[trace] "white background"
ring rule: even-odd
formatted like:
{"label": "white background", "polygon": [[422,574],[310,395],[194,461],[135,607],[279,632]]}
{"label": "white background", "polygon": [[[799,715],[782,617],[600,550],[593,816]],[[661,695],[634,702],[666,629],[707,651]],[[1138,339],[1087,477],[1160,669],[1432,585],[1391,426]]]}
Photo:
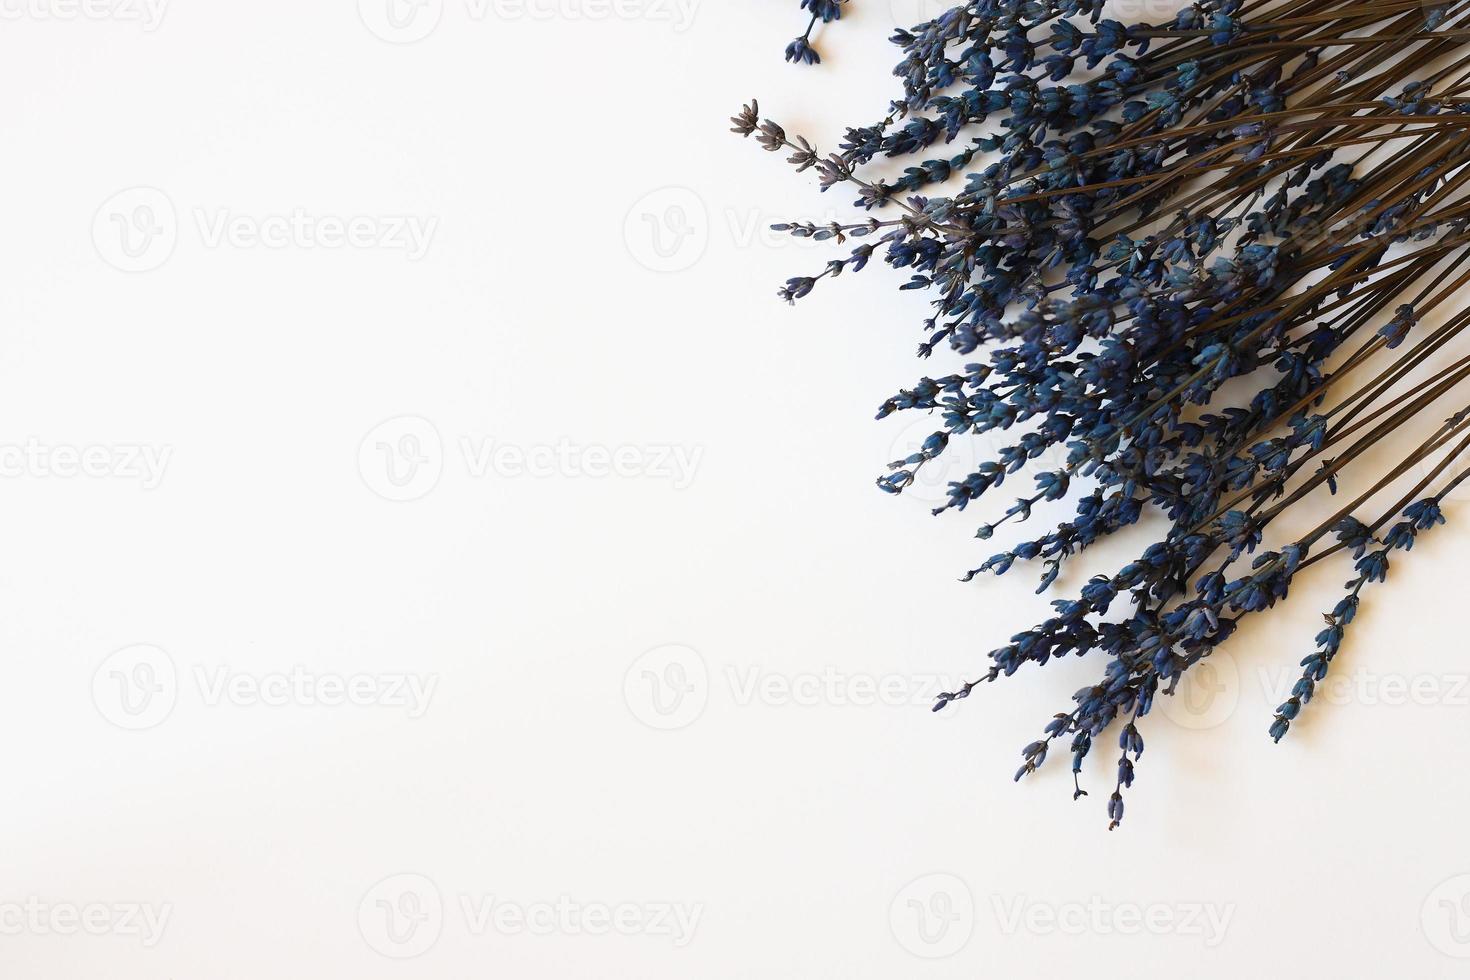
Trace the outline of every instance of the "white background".
{"label": "white background", "polygon": [[[0,644],[7,670],[0,691],[0,974],[8,978],[884,977],[1460,976],[1470,965],[1463,559],[1464,502],[1375,588],[1335,667],[1350,683],[1273,746],[1265,729],[1348,569],[1318,567],[1265,623],[1245,627],[1179,702],[1152,716],[1124,826],[1105,830],[1113,751],[1101,745],[1075,805],[1064,755],[1028,783],[1010,783],[1021,749],[1101,664],[1069,660],[1019,674],[936,716],[926,710],[934,691],[985,669],[985,653],[1048,612],[1029,571],[960,586],[956,577],[999,548],[969,535],[1006,503],[932,519],[933,488],[890,499],[871,480],[930,431],[932,420],[871,420],[884,397],[949,363],[913,361],[925,299],[879,262],[788,309],[773,294],[787,276],[820,271],[828,251],[764,233],[770,221],[847,213],[847,202],[726,129],[744,99],[829,150],[845,125],[875,121],[896,91],[888,31],[938,9],[920,0],[855,0],[848,18],[818,34],[820,70],[783,65],[779,51],[804,22],[792,1],[628,0],[617,9],[562,0],[487,8],[451,0],[395,32],[378,3],[174,0],[152,24],[134,7],[12,0],[0,25],[0,74],[6,85],[0,344]],[[1088,573],[1118,567],[1147,541],[1145,531],[1091,553],[1057,587],[1074,592]],[[398,248],[397,218],[434,229],[420,257]],[[407,674],[432,687],[417,708],[396,687]],[[294,214],[315,230],[260,244]],[[342,245],[331,228],[356,217],[361,241]],[[168,454],[152,480],[130,454]],[[352,703],[321,704],[347,684],[363,685]]]}

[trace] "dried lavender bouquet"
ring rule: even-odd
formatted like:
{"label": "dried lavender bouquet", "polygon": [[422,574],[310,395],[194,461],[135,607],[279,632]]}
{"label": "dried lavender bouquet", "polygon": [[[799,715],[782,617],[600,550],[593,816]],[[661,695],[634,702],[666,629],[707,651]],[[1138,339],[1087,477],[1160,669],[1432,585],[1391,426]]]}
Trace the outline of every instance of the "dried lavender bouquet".
{"label": "dried lavender bouquet", "polygon": [[[848,128],[837,152],[825,154],[747,105],[733,120],[735,132],[819,175],[822,190],[852,190],[864,221],[776,225],[790,234],[857,246],[816,274],[789,279],[779,294],[794,303],[823,280],[863,269],[875,253],[933,299],[919,355],[943,346],[976,359],[955,373],[923,378],[883,403],[878,413],[931,412],[936,431],[877,483],[895,495],[958,440],[1003,433],[1003,451],[954,483],[935,513],[958,512],[1027,469],[1035,485],[976,537],[1048,509],[1043,501],[1075,501],[1075,515],[990,558],[964,578],[1039,564],[1042,592],[1053,585],[1065,560],[1156,510],[1169,530],[1113,575],[1095,575],[1041,624],[1010,637],[973,681],[940,697],[936,710],[1005,675],[1070,654],[1103,658],[1103,672],[1025,748],[1017,779],[1042,765],[1055,741],[1066,739],[1075,781],[1095,743],[1117,733],[1117,777],[1106,807],[1112,828],[1120,822],[1151,706],[1231,635],[1243,617],[1274,606],[1300,571],[1324,559],[1342,562],[1352,573],[1268,734],[1282,739],[1329,671],[1367,585],[1385,580],[1393,556],[1443,520],[1441,501],[1467,474],[1463,455],[1470,444],[1470,353],[1453,346],[1470,314],[1457,299],[1470,277],[1470,0],[1426,4],[1401,0],[1202,0],[1160,27],[1103,19],[1101,0],[976,0],[895,36],[903,94],[878,124]],[[921,159],[895,179],[871,176],[885,158]],[[961,174],[964,186],[945,197],[925,193]],[[1038,461],[1050,450],[1066,453],[1059,469]]]}

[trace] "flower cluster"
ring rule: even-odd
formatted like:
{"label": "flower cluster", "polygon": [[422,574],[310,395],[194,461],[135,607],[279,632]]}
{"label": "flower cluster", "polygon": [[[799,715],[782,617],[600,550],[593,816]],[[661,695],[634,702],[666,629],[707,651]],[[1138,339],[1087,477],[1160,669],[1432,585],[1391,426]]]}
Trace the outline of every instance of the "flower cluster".
{"label": "flower cluster", "polygon": [[800,0],[801,9],[809,12],[809,20],[805,31],[788,45],[785,51],[785,61],[803,64],[818,64],[822,60],[810,40],[811,33],[818,22],[827,23],[840,19],[843,5],[848,0]]}
{"label": "flower cluster", "polygon": [[[775,227],[851,247],[818,272],[789,279],[778,292],[789,303],[877,256],[907,278],[900,288],[932,297],[918,353],[926,359],[946,346],[964,365],[916,382],[881,403],[877,417],[921,411],[937,419],[933,433],[878,480],[879,490],[899,495],[962,438],[999,438],[1004,448],[950,485],[936,513],[960,513],[1028,470],[1032,485],[975,533],[980,540],[1071,502],[1072,515],[984,560],[963,578],[1039,565],[1040,592],[1053,586],[1069,559],[1156,511],[1169,530],[1113,575],[1096,575],[1041,624],[1012,636],[975,680],[940,697],[935,710],[968,697],[977,686],[1066,655],[1102,657],[1102,674],[1025,749],[1017,779],[1042,765],[1054,740],[1068,739],[1075,780],[1095,743],[1117,724],[1120,756],[1107,814],[1116,827],[1142,746],[1141,720],[1250,615],[1274,607],[1305,567],[1346,552],[1357,572],[1268,732],[1279,741],[1327,671],[1366,584],[1384,579],[1390,556],[1443,519],[1434,483],[1470,445],[1470,404],[1455,403],[1470,357],[1417,374],[1470,320],[1454,300],[1470,281],[1470,60],[1462,57],[1470,0],[1423,6],[1388,0],[1277,0],[1245,12],[1239,0],[1199,0],[1162,26],[1104,20],[1101,0],[971,0],[896,36],[902,93],[879,123],[849,128],[831,154],[763,117],[754,101],[732,120],[734,131],[817,176],[821,190],[847,189],[866,220]],[[1398,459],[1349,501],[1340,490],[1345,470],[1387,445]],[[1269,547],[1265,541],[1278,517],[1309,497],[1326,519]],[[1423,441],[1404,437],[1410,422],[1450,416]],[[867,176],[875,163],[913,157],[900,176]],[[815,21],[838,6],[803,2]]]}

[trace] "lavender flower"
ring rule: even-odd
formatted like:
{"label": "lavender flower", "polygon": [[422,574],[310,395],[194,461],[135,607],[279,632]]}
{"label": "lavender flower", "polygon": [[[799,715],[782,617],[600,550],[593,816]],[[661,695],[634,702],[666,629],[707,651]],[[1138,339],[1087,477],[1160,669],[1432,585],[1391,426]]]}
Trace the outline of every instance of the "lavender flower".
{"label": "lavender flower", "polygon": [[810,42],[810,36],[817,22],[827,23],[840,19],[843,5],[848,0],[800,0],[800,8],[810,12],[810,17],[805,31],[788,45],[785,51],[785,61],[807,64],[818,64],[821,60],[819,54]]}
{"label": "lavender flower", "polygon": [[[1141,730],[1158,696],[1173,696],[1186,672],[1226,642],[1244,618],[1273,608],[1308,567],[1335,557],[1352,562],[1352,577],[1268,732],[1278,742],[1298,719],[1340,648],[1366,585],[1382,581],[1423,532],[1443,522],[1442,497],[1470,474],[1461,458],[1470,444],[1470,357],[1433,359],[1470,321],[1455,299],[1470,283],[1470,117],[1470,59],[1460,58],[1470,0],[1412,9],[1394,0],[1325,0],[1310,9],[1282,0],[1245,10],[1238,0],[1201,0],[1158,27],[1103,19],[1101,0],[971,0],[895,36],[901,93],[877,124],[849,127],[833,153],[744,107],[733,128],[853,200],[854,221],[778,224],[777,229],[850,249],[778,290],[789,303],[878,256],[932,303],[917,348],[922,359],[946,348],[961,359],[883,400],[877,417],[919,411],[934,419],[933,432],[877,479],[878,489],[897,496],[963,439],[998,440],[1001,450],[950,484],[936,514],[988,509],[974,537],[1009,541],[962,580],[1039,565],[1039,592],[1052,589],[1073,557],[1155,512],[1168,526],[1135,560],[1051,603],[1054,614],[993,650],[975,679],[937,699],[935,711],[969,697],[978,686],[1067,655],[1099,659],[1100,675],[1023,750],[1018,779],[1043,766],[1053,741],[1067,739],[1077,799],[1086,760],[1102,735],[1117,725],[1119,753],[1106,812],[1117,827],[1144,746]],[[813,19],[787,58],[815,62],[806,39],[817,20],[837,19],[838,4],[802,3]],[[1404,435],[1411,422],[1449,417],[1418,444]],[[868,176],[879,159],[915,161],[889,176]],[[1011,531],[1045,513],[1049,526],[1033,536]],[[1374,473],[1370,450],[1387,448],[1394,460]],[[1367,488],[1343,502],[1342,480]],[[1317,520],[1277,522],[1287,511]]]}

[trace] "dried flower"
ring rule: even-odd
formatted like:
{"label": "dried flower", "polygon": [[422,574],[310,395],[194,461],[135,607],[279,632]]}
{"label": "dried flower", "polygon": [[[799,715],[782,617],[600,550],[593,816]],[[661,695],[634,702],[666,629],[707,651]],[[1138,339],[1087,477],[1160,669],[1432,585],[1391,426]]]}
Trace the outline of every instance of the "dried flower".
{"label": "dried flower", "polygon": [[785,51],[785,61],[807,64],[818,64],[821,60],[819,54],[810,42],[810,36],[817,22],[827,23],[840,19],[843,5],[847,0],[800,0],[800,8],[810,12],[810,17],[805,31],[788,45]]}
{"label": "dried flower", "polygon": [[[1077,799],[1084,762],[1104,732],[1118,725],[1120,754],[1106,811],[1118,826],[1144,743],[1139,729],[1159,696],[1172,696],[1185,673],[1227,641],[1244,617],[1272,608],[1306,568],[1340,553],[1353,563],[1352,578],[1267,731],[1279,741],[1299,718],[1337,653],[1366,585],[1386,580],[1392,557],[1444,520],[1440,500],[1468,476],[1460,457],[1470,447],[1469,358],[1432,360],[1470,321],[1456,299],[1470,283],[1470,59],[1458,57],[1470,0],[1424,8],[1391,0],[1275,0],[1246,11],[1239,0],[1200,0],[1160,27],[1103,19],[1101,0],[972,0],[895,36],[902,93],[879,123],[848,128],[835,153],[825,153],[746,106],[734,129],[818,175],[820,189],[850,188],[864,221],[776,225],[795,236],[864,239],[816,274],[788,279],[779,295],[793,304],[828,278],[863,269],[875,253],[933,302],[918,353],[949,349],[967,360],[888,397],[877,417],[919,411],[935,417],[935,431],[877,481],[880,490],[899,495],[960,440],[1003,435],[1001,450],[955,481],[934,513],[959,512],[1021,481],[1020,497],[975,532],[982,541],[1071,501],[1072,515],[986,559],[962,579],[1039,564],[1043,592],[1076,554],[1156,511],[1170,526],[1133,561],[1052,603],[1055,614],[994,650],[979,677],[939,697],[935,711],[970,696],[977,686],[1068,655],[1100,658],[1102,674],[1024,750],[1017,779],[1044,764],[1051,742],[1067,738]],[[1395,456],[1351,501],[1337,500],[1345,470],[1360,478],[1375,447]],[[810,26],[840,15],[837,3],[803,2],[813,19],[787,58],[815,63]],[[872,161],[918,156],[898,177],[867,177]],[[1285,512],[1315,515],[1304,533],[1278,534]],[[1409,422],[1446,417],[1426,440],[1406,439]],[[939,197],[940,184],[962,175],[962,188]]]}

